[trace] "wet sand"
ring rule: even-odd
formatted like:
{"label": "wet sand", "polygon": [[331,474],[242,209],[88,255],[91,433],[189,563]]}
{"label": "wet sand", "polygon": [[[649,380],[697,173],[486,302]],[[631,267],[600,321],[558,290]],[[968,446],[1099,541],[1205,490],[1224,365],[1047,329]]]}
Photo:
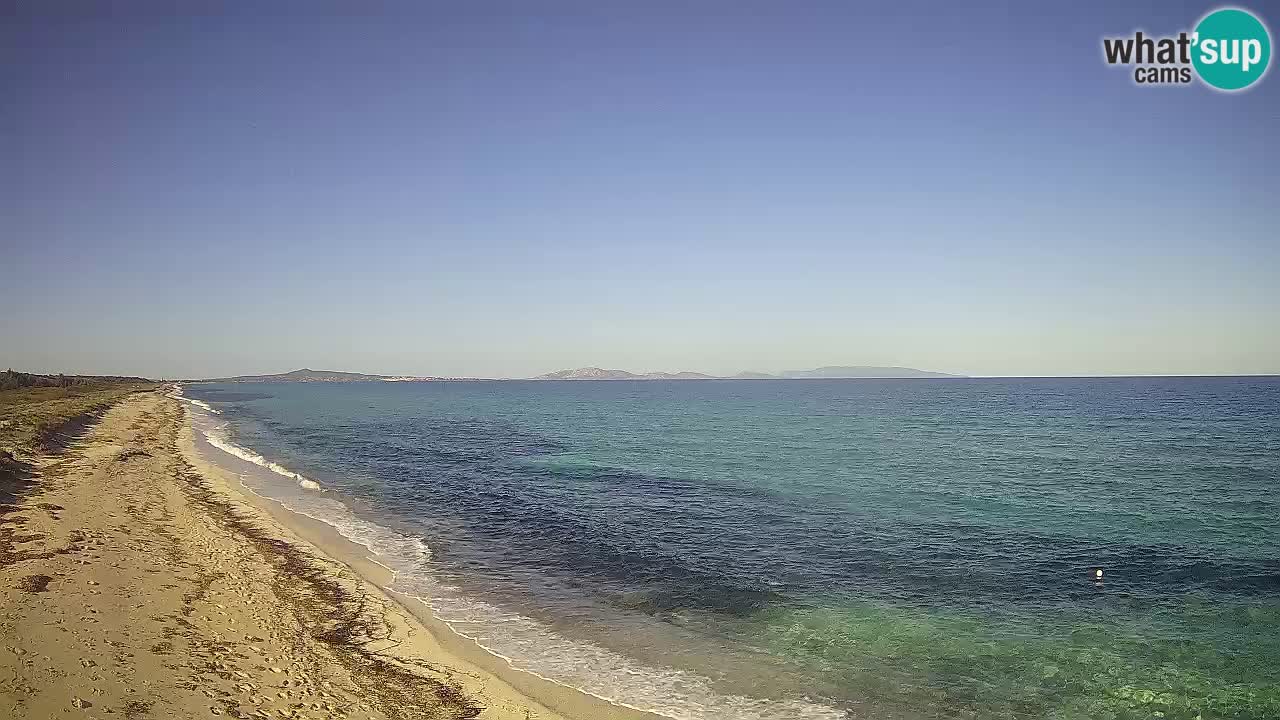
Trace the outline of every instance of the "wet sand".
{"label": "wet sand", "polygon": [[562,720],[652,718],[515,670],[435,621],[423,609],[413,614],[377,587],[390,579],[387,571],[327,526],[293,513],[242,488],[234,475],[207,462],[197,449],[179,402],[154,391],[131,396],[111,409],[86,435],[59,454],[40,457],[21,495],[0,511],[0,717],[46,717],[470,718]]}

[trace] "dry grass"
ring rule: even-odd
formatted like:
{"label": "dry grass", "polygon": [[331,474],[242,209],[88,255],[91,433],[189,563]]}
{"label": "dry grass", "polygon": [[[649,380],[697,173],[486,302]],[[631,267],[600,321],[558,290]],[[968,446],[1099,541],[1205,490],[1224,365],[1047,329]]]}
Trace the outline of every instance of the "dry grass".
{"label": "dry grass", "polygon": [[161,386],[154,383],[91,383],[66,387],[31,387],[0,391],[0,462],[6,460],[5,454],[19,457],[56,448],[63,433],[72,432],[126,396],[136,392],[153,390]]}

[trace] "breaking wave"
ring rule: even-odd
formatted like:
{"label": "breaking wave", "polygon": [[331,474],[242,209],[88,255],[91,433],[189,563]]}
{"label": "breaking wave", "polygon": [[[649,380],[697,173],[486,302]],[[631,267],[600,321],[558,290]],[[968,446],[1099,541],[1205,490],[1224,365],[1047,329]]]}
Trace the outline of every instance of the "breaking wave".
{"label": "breaking wave", "polygon": [[206,412],[217,415],[221,412],[215,409],[205,402],[197,399],[186,397],[183,393],[182,386],[176,385],[167,396],[190,404],[201,409]]}
{"label": "breaking wave", "polygon": [[[264,468],[276,474],[292,480],[301,488],[312,491],[323,491],[322,487],[316,482],[280,464],[270,460],[260,454],[231,441],[229,431],[229,423],[224,422],[202,428],[200,431],[209,444],[237,458]],[[218,412],[201,401],[182,397],[180,388],[169,396],[189,403],[215,416]]]}
{"label": "breaking wave", "polygon": [[215,447],[236,457],[267,469],[277,474],[293,480],[303,489],[318,491],[322,489],[319,484],[308,478],[266,458],[255,452],[231,442],[227,433],[228,424],[224,423],[205,433],[208,442]]}

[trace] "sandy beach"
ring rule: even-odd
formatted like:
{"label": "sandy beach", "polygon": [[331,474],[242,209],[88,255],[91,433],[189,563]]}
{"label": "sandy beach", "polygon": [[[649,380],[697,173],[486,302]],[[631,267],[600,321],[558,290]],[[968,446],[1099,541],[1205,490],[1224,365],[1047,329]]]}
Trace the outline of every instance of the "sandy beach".
{"label": "sandy beach", "polygon": [[0,716],[19,718],[105,717],[494,718],[541,719],[648,717],[516,671],[422,615],[412,614],[377,587],[382,567],[335,533],[243,490],[231,475],[206,462],[197,451],[180,402],[157,391],[125,398],[59,453],[40,455],[15,502],[4,507],[0,534]]}

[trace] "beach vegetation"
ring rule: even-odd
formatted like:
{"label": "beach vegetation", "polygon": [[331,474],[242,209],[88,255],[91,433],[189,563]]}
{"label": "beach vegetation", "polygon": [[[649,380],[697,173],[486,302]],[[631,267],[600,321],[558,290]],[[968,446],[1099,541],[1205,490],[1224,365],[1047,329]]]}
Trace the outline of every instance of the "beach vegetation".
{"label": "beach vegetation", "polygon": [[0,458],[7,467],[18,458],[55,447],[64,431],[84,424],[123,398],[135,392],[152,390],[160,386],[142,378],[98,378],[82,376],[36,375],[9,371],[0,376],[5,383],[0,390]]}

